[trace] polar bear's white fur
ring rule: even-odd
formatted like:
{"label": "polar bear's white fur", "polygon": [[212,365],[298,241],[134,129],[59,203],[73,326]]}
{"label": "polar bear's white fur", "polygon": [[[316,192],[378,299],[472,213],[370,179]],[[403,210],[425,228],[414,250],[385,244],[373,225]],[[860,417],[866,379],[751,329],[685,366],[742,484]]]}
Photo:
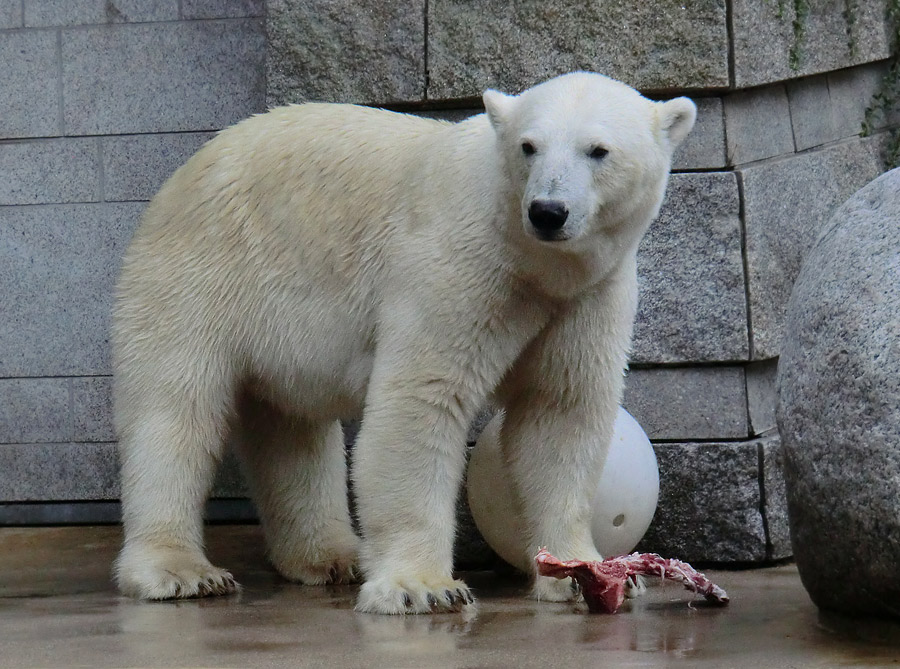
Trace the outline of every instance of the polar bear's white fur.
{"label": "polar bear's white fur", "polygon": [[[473,597],[452,572],[455,506],[464,466],[466,429],[479,407],[492,400],[505,409],[494,428],[524,511],[530,552],[544,545],[561,558],[599,559],[591,540],[589,500],[611,439],[636,304],[635,254],[639,241],[661,204],[674,148],[692,128],[696,107],[685,97],[657,104],[617,81],[593,73],[573,73],[512,96],[488,90],[483,97],[487,112],[456,125],[357,106],[314,104],[278,108],[221,132],[173,175],[150,205],[125,258],[114,317],[115,418],[120,438],[125,543],[115,570],[122,591],[140,598],[161,599],[228,593],[237,587],[230,573],[210,565],[203,552],[202,511],[226,438],[236,443],[261,515],[273,564],[288,579],[313,584],[352,580],[358,564],[365,579],[356,607],[363,612],[402,613],[460,609]],[[349,516],[340,418],[363,417],[352,469],[363,540],[354,535]],[[540,577],[533,586],[536,597],[555,601],[572,596],[568,584]]]}

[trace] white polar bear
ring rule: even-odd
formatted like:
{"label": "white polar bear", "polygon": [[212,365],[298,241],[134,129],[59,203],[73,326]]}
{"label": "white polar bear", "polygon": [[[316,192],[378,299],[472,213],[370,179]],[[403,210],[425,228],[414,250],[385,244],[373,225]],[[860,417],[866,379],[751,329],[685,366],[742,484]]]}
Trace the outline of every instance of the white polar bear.
{"label": "white polar bear", "polygon": [[[639,241],[661,204],[674,148],[692,128],[696,111],[688,98],[652,103],[627,86],[598,74],[573,72],[512,96],[489,90],[483,96],[487,112],[457,125],[350,105],[309,104],[275,109],[223,131],[176,172],[152,201],[127,253],[118,288],[113,331],[116,424],[120,438],[125,544],[115,567],[121,591],[141,598],[164,599],[228,593],[237,587],[230,573],[210,565],[203,552],[202,513],[216,464],[229,437],[236,443],[261,515],[272,563],[286,578],[312,584],[352,580],[361,567],[360,611],[390,613],[457,610],[474,600],[465,584],[452,576],[455,506],[464,466],[466,429],[478,409],[491,399],[506,410],[494,427],[524,512],[529,552],[545,546],[561,558],[599,559],[591,539],[589,502],[607,451],[621,392],[636,303],[635,256]],[[344,450],[339,418],[363,417],[352,466],[362,541],[355,536],[348,511]],[[569,584],[539,576],[532,592],[542,600],[571,598]]]}

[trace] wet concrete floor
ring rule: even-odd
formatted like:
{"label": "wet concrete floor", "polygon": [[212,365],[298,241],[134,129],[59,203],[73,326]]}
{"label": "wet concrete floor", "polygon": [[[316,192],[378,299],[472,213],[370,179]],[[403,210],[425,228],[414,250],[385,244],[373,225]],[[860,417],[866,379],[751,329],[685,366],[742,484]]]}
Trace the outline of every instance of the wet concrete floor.
{"label": "wet concrete floor", "polygon": [[389,617],[354,613],[354,586],[305,587],[284,582],[265,563],[260,529],[253,526],[217,526],[208,528],[209,553],[214,563],[232,570],[245,589],[233,597],[169,603],[141,603],[118,596],[109,578],[110,567],[121,537],[118,527],[0,528],[0,667],[418,667],[541,667],[667,667],[716,668],[900,667],[900,625],[878,620],[855,621],[820,614],[807,597],[794,566],[742,571],[711,571],[706,573],[729,592],[732,602],[727,608],[707,607],[676,584],[650,588],[646,597],[627,603],[616,616],[589,615],[582,605],[538,603],[524,598],[527,582],[485,571],[464,575],[479,597],[477,608],[470,613],[429,616]]}

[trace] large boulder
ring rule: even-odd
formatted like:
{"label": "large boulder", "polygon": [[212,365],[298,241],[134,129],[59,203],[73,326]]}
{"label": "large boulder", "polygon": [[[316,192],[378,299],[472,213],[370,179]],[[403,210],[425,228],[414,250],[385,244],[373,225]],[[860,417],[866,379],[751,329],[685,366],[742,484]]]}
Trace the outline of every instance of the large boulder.
{"label": "large boulder", "polygon": [[777,382],[779,401],[777,416],[783,442],[791,537],[800,576],[813,601],[821,608],[858,614],[900,616],[900,169],[894,169],[862,188],[837,210],[806,257],[789,303]]}

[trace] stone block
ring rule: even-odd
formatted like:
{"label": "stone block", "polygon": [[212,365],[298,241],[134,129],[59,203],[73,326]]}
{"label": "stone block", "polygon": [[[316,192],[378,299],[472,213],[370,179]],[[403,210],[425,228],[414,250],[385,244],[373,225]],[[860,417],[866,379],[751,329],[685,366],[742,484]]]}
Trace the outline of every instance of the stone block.
{"label": "stone block", "polygon": [[178,20],[178,0],[24,0],[24,18],[26,27],[43,27],[153,21]]}
{"label": "stone block", "polygon": [[656,514],[647,533],[637,548],[641,551],[650,551],[692,562],[748,562],[763,561],[767,557],[765,527],[761,510],[758,445],[752,441],[732,443],[671,443],[654,445],[660,472],[660,496]]}
{"label": "stone block", "polygon": [[636,419],[652,440],[685,440],[746,438],[748,434],[746,390],[743,367],[717,367],[633,369],[627,373],[623,405]]}
{"label": "stone block", "polygon": [[118,463],[115,444],[52,443],[48,444],[12,444],[0,445],[0,499],[13,502],[95,500],[117,499],[119,495]]}
{"label": "stone block", "polygon": [[246,17],[260,17],[265,15],[265,0],[182,0],[182,18],[187,19],[237,18]]}
{"label": "stone block", "polygon": [[759,447],[761,451],[763,467],[762,477],[764,494],[763,511],[766,523],[767,537],[767,559],[772,560],[782,560],[792,556],[789,521],[784,469],[784,453],[779,436],[776,434],[759,440]]}
{"label": "stone block", "polygon": [[84,202],[92,202],[100,199],[100,179],[99,144],[97,138],[58,138],[0,143],[0,172],[6,176],[0,183],[0,205]]}
{"label": "stone block", "polygon": [[[807,75],[835,70],[890,57],[890,35],[886,18],[887,0],[848,3],[830,2],[815,2],[793,3],[785,1],[730,0],[734,58],[734,87],[746,88]],[[808,11],[796,24],[803,32],[798,40],[795,31],[796,9],[800,5]]]}
{"label": "stone block", "polygon": [[801,580],[818,607],[860,615],[900,617],[900,576],[896,570],[900,560],[900,316],[900,289],[898,257],[900,246],[900,169],[895,169],[862,188],[834,213],[806,255],[789,302],[778,374],[778,423],[782,438],[792,543]]}
{"label": "stone block", "polygon": [[362,3],[351,0],[270,0],[267,9],[267,102],[270,107],[290,102],[319,101],[383,103],[422,100],[425,96],[425,0],[402,3]]}
{"label": "stone block", "polygon": [[187,21],[175,23],[111,25],[63,31],[62,46],[64,101],[64,126],[67,134],[110,134],[219,129],[264,109],[264,62],[265,40],[262,22],[256,18],[224,21]]}
{"label": "stone block", "polygon": [[728,39],[725,3],[703,2],[687,6],[672,0],[643,5],[621,0],[602,3],[587,3],[571,0],[549,3],[533,0],[511,3],[494,0],[475,3],[464,0],[430,0],[428,7],[428,99],[441,99],[479,96],[485,88],[496,88],[512,94],[558,74],[576,70],[597,71],[644,90],[727,87],[728,83]]}
{"label": "stone block", "polygon": [[639,362],[685,362],[746,360],[749,353],[743,262],[741,252],[740,205],[736,178],[730,173],[672,174],[667,195],[658,219],[653,223],[638,252],[638,273],[641,289],[639,309],[635,327],[633,360]]}
{"label": "stone block", "polygon": [[754,359],[769,359],[779,355],[785,307],[802,259],[823,225],[841,202],[860,187],[883,171],[881,155],[884,137],[853,140],[826,148],[752,166],[743,167],[738,170],[743,187],[748,285]]}
{"label": "stone block", "polygon": [[56,35],[49,31],[28,31],[24,32],[5,32],[0,35],[0,63],[5,64],[0,71],[0,122],[0,138],[14,138],[58,135],[61,131],[58,58],[59,52]]}
{"label": "stone block", "polygon": [[[801,151],[839,139],[836,121],[830,98],[827,75],[817,76],[791,81],[787,86],[794,137],[797,151]],[[859,123],[856,128],[859,133]]]}
{"label": "stone block", "polygon": [[0,207],[0,292],[4,297],[4,313],[0,323],[0,376],[83,376],[109,373],[108,332],[113,286],[124,251],[144,207],[137,203]]}
{"label": "stone block", "polygon": [[725,128],[722,99],[717,96],[707,98],[693,98],[697,108],[697,119],[694,128],[674,154],[672,166],[674,170],[720,168],[725,166]]}
{"label": "stone block", "polygon": [[21,0],[0,0],[0,29],[18,28],[23,26],[22,4]]}
{"label": "stone block", "polygon": [[726,97],[724,103],[727,144],[727,159],[729,165],[737,165],[795,152],[789,102],[784,85],[779,85],[759,89],[738,92]]}
{"label": "stone block", "polygon": [[747,391],[748,409],[751,435],[761,435],[776,428],[775,407],[775,379],[777,367],[777,359],[767,360],[749,363],[745,368]]}
{"label": "stone block", "polygon": [[59,378],[21,378],[19,379],[0,379],[0,443],[30,443],[67,441],[72,439],[72,417],[70,405],[70,393],[68,380]]}
{"label": "stone block", "polygon": [[[874,94],[882,91],[885,77],[888,73],[889,69],[885,63],[878,63],[827,74],[830,101],[832,106],[834,123],[838,139],[859,134],[867,109],[872,103]],[[886,115],[882,113],[876,115],[873,120],[873,130],[900,123],[900,108],[895,103],[893,110],[889,110]]]}
{"label": "stone block", "polygon": [[[881,88],[883,78],[887,70],[882,62],[789,82],[788,88],[796,147],[799,151],[860,134],[867,109],[872,103],[873,97]],[[887,117],[880,115],[875,119],[874,130],[898,120],[899,116],[895,114]]]}
{"label": "stone block", "polygon": [[99,376],[95,377],[72,378],[72,407],[74,419],[74,435],[71,440],[78,442],[110,442],[115,441],[116,437],[113,421],[112,402],[112,378]]}
{"label": "stone block", "polygon": [[115,136],[101,138],[105,179],[104,188],[104,200],[111,201],[150,200],[167,178],[207,141],[213,137],[214,133],[177,133]]}

